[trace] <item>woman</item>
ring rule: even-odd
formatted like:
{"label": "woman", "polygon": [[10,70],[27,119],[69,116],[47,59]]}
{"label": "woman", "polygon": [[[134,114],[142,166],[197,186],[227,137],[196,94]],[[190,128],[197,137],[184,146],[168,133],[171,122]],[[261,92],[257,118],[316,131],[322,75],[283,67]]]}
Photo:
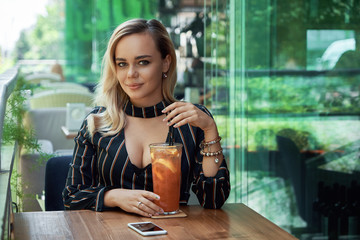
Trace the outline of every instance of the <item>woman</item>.
{"label": "woman", "polygon": [[183,144],[181,168],[182,172],[181,183],[180,203],[186,204],[189,198],[190,185],[204,208],[220,208],[226,200],[230,191],[229,175],[226,163],[223,159],[222,150],[216,124],[208,110],[202,106],[178,101],[172,96],[176,82],[176,57],[174,47],[164,26],[157,20],[134,19],[119,25],[112,34],[103,61],[103,69],[101,81],[97,87],[96,108],[87,116],[75,140],[74,155],[63,194],[65,209],[90,209],[101,211],[117,207],[126,211],[149,217],[163,213],[162,209],[153,202],[158,196],[152,192],[151,158],[148,144],[167,141],[168,126],[174,126],[174,141]]}

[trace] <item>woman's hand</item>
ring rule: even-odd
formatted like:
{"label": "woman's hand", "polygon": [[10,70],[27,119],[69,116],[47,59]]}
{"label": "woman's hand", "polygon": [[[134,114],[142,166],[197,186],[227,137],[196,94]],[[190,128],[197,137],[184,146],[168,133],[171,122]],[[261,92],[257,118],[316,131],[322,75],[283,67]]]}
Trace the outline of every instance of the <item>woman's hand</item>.
{"label": "woman's hand", "polygon": [[158,195],[152,192],[141,190],[122,189],[118,188],[119,189],[113,189],[106,192],[104,198],[104,202],[105,206],[110,207],[119,207],[127,212],[135,213],[141,215],[145,217],[150,217],[156,215],[162,214],[164,211],[152,201],[161,199]]}
{"label": "woman's hand", "polygon": [[[165,108],[162,112],[167,114],[166,118],[163,119],[163,121],[168,121],[169,126],[179,127],[184,125],[189,124],[193,126],[201,128],[204,132],[204,141],[208,142],[218,138],[219,136],[216,124],[213,118],[194,105],[190,103],[186,102],[174,102]],[[214,177],[217,173],[220,165],[223,160],[223,154],[218,156],[204,156],[204,160],[202,166],[203,172],[206,177]],[[220,141],[216,143],[211,145],[212,152],[220,151],[221,147]],[[210,152],[210,148],[208,151]]]}
{"label": "woman's hand", "polygon": [[197,107],[191,103],[178,101],[180,102],[175,102],[166,107],[162,112],[167,114],[163,121],[168,121],[169,126],[173,125],[175,127],[179,127],[184,125],[189,124],[193,126],[201,128],[205,133],[212,130],[216,129],[216,125],[214,120],[208,115]]}

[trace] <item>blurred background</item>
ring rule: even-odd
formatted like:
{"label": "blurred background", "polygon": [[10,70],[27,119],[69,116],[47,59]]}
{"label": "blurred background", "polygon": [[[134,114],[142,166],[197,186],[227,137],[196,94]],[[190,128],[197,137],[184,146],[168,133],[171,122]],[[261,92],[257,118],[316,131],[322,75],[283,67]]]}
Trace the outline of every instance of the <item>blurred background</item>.
{"label": "blurred background", "polygon": [[[74,121],[91,108],[93,89],[99,79],[102,59],[108,39],[115,27],[124,21],[133,18],[159,19],[166,25],[175,46],[178,59],[178,82],[175,93],[177,98],[206,105],[213,114],[219,129],[225,156],[230,169],[232,190],[228,203],[241,201],[300,239],[360,239],[360,162],[359,158],[360,134],[360,0],[140,0],[54,0],[12,1],[0,0],[0,72],[3,76],[12,71],[16,71],[17,84],[24,99],[25,108],[21,123],[28,129],[32,129],[33,136],[41,146],[35,151],[58,155],[70,154],[74,142],[61,130],[75,130],[77,126],[70,126],[67,121]],[[34,181],[34,172],[27,171],[39,162],[39,157],[25,152],[22,147],[13,175],[17,193],[13,193],[13,201],[17,202],[21,211],[41,210],[41,198],[43,187],[37,182],[18,183],[27,176]],[[45,169],[40,167],[35,174],[41,181]],[[6,131],[5,125],[2,135],[3,143],[7,135],[14,135]],[[60,95],[60,100],[55,100],[55,94]]]}

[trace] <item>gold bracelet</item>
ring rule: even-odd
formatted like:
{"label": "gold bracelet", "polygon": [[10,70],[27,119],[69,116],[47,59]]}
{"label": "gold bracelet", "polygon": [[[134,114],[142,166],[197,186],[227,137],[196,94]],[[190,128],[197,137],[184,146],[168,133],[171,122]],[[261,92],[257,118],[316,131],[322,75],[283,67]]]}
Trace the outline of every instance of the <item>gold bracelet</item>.
{"label": "gold bracelet", "polygon": [[203,149],[208,146],[215,144],[221,141],[221,137],[219,135],[217,138],[211,141],[207,142],[206,143],[203,139],[201,142],[199,146],[202,150]]}

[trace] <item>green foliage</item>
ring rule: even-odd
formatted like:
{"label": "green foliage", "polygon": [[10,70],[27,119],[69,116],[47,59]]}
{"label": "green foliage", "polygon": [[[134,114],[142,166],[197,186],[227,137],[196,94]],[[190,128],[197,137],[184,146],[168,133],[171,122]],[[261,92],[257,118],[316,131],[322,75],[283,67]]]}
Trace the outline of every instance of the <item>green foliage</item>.
{"label": "green foliage", "polygon": [[[252,115],[261,114],[305,114],[309,115],[314,114],[356,114],[360,112],[358,106],[360,102],[360,97],[357,93],[357,83],[359,80],[359,76],[347,77],[349,76],[331,76],[325,75],[323,76],[272,76],[250,77],[246,78],[245,84],[246,88],[245,92],[241,88],[241,84],[237,83],[234,87],[237,94],[234,99],[230,99],[229,94],[228,79],[225,77],[215,77],[211,78],[207,85],[213,88],[213,93],[207,103],[212,105],[212,109],[220,109],[220,113],[226,113],[230,101],[241,102],[240,94],[245,94],[247,101],[242,103],[246,105],[245,112]],[[239,104],[235,107],[238,112],[242,111],[243,105]]]}
{"label": "green foliage", "polygon": [[3,133],[3,137],[2,141],[4,144],[8,143],[17,142],[20,149],[24,149],[29,152],[32,153],[36,152],[40,154],[39,163],[43,163],[47,159],[51,156],[50,155],[42,152],[40,145],[35,137],[33,129],[28,127],[25,127],[23,121],[26,111],[26,105],[25,103],[26,99],[25,95],[26,91],[31,91],[37,86],[27,83],[23,76],[19,76],[15,87],[13,92],[8,100],[5,114],[4,119]]}
{"label": "green foliage", "polygon": [[31,50],[31,48],[28,38],[29,40],[29,31],[27,30],[22,30],[20,34],[20,36],[15,46],[15,55],[16,59],[25,59],[25,54]]}
{"label": "green foliage", "polygon": [[15,54],[17,59],[65,59],[64,46],[64,39],[63,35],[64,27],[64,22],[62,17],[63,11],[62,5],[64,1],[54,1],[46,7],[47,12],[46,16],[38,15],[36,25],[31,29],[23,30],[18,41],[17,41],[15,49]]}
{"label": "green foliage", "polygon": [[[25,92],[30,91],[34,88],[34,86],[26,82],[23,76],[19,76],[15,87],[8,101],[4,118],[3,134],[2,143],[4,144],[18,142],[18,155],[24,149],[29,153],[39,153],[39,158],[37,159],[38,165],[33,167],[35,168],[41,166],[45,164],[46,160],[53,156],[53,154],[49,154],[42,152],[40,145],[35,137],[34,132],[32,128],[25,127],[23,121],[26,110],[25,103],[26,99]],[[17,172],[16,168],[14,168],[11,177],[11,187],[13,192],[20,201],[18,201],[19,207],[21,210],[21,200],[25,197],[22,191],[23,188],[26,187],[26,183],[23,183],[21,179],[22,175]],[[15,156],[19,158],[19,155]]]}
{"label": "green foliage", "polygon": [[25,102],[26,98],[24,95],[24,91],[32,86],[28,85],[24,78],[20,76],[13,92],[8,100],[4,119],[3,136],[3,143],[17,142],[19,146],[30,150],[39,151],[40,147],[35,137],[32,129],[25,128],[23,124],[23,120],[26,110],[24,102]]}
{"label": "green foliage", "polygon": [[[24,194],[22,190],[24,186],[24,185],[21,179],[21,173],[20,175],[16,169],[13,169],[12,174],[11,172],[11,176],[10,183],[12,192],[16,195],[17,198],[22,199],[24,198]],[[18,208],[21,209],[21,201],[16,204],[18,204]]]}

